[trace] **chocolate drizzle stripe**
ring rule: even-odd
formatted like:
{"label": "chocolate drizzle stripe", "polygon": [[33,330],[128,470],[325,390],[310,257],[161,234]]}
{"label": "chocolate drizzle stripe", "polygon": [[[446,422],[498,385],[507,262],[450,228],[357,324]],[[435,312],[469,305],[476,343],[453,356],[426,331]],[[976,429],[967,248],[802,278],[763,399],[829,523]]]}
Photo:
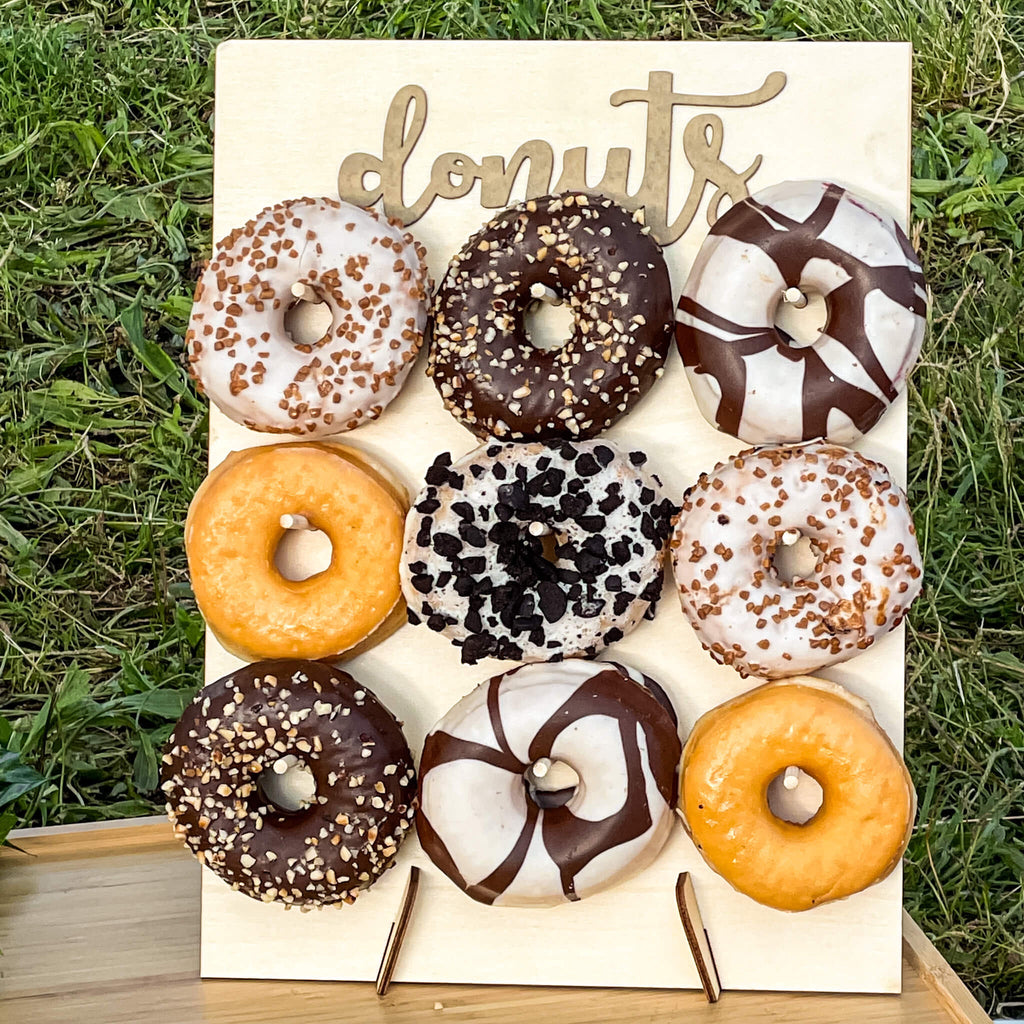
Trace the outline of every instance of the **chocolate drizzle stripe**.
{"label": "chocolate drizzle stripe", "polygon": [[[500,749],[511,758],[515,759],[506,738],[500,711],[500,700],[501,678],[491,680],[488,690],[487,704],[490,722]],[[520,770],[525,770],[526,766],[524,764]]]}
{"label": "chocolate drizzle stripe", "polygon": [[530,846],[537,821],[541,811],[532,801],[526,800],[526,819],[517,840],[505,860],[488,876],[480,882],[466,889],[467,894],[480,902],[491,904],[511,885],[523,864]]}

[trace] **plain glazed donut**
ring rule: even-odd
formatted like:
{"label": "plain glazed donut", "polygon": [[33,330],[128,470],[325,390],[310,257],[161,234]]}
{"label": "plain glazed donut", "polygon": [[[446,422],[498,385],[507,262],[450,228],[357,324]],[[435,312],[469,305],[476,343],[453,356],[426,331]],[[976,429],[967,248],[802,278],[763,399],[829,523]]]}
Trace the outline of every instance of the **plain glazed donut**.
{"label": "plain glazed donut", "polygon": [[[454,257],[433,301],[428,370],[449,412],[480,439],[582,439],[598,435],[640,400],[661,374],[672,336],[672,295],[668,271],[660,247],[637,218],[605,197],[569,193],[528,200],[497,215]],[[567,302],[575,322],[569,339],[558,348],[547,352],[531,345],[523,318],[538,292]]]}
{"label": "plain glazed donut", "polygon": [[[244,660],[289,657],[320,659],[336,656],[372,638],[375,643],[402,622],[396,611],[400,601],[399,562],[406,502],[405,495],[380,466],[352,449],[334,443],[298,442],[252,448],[230,454],[203,482],[192,501],[184,530],[193,591],[208,625],[224,648]],[[304,580],[287,580],[275,567],[274,556],[285,531],[280,517],[300,514],[332,541],[332,559],[328,568]]]}
{"label": "plain glazed donut", "polygon": [[[197,285],[190,325],[186,337],[191,371],[201,388],[229,418],[254,430],[314,437],[347,431],[378,417],[403,386],[422,342],[429,286],[422,245],[374,212],[329,198],[301,198],[269,207],[219,242]],[[296,304],[296,295],[325,303],[333,319],[327,332],[315,344],[295,344],[285,326],[285,314]]]}
{"label": "plain glazed donut", "polygon": [[[823,439],[849,445],[873,426],[901,391],[920,351],[924,334],[927,294],[921,266],[906,235],[892,217],[835,184],[813,181],[781,183],[740,201],[719,218],[700,249],[679,302],[677,340],[695,398],[704,417],[720,430],[755,445]],[[775,325],[775,313],[785,292],[823,295],[829,313],[822,332],[810,346],[796,348]]]}
{"label": "plain glazed donut", "polygon": [[[640,470],[647,458],[642,452],[623,454],[606,442],[492,443],[476,449],[453,465],[447,452],[437,457],[407,519],[401,581],[409,607],[409,620],[444,634],[460,649],[463,663],[473,664],[485,656],[524,662],[593,655],[634,628],[652,609],[661,592],[664,551],[675,508],[662,494],[659,479]],[[544,536],[552,542],[553,561],[545,557]]]}
{"label": "plain glazed donut", "polygon": [[522,666],[482,684],[456,704],[427,735],[422,756],[417,827],[422,846],[433,862],[475,901],[502,906],[549,906],[584,898],[639,872],[655,859],[673,828],[677,767],[681,747],[671,706],[660,687],[638,672],[617,664],[576,661]]}
{"label": "plain glazed donut", "polygon": [[[321,662],[270,661],[245,667],[203,688],[174,728],[161,763],[162,788],[176,836],[204,863],[235,889],[259,900],[308,907],[351,902],[390,866],[413,820],[415,787],[413,760],[399,723],[374,695],[348,674]],[[277,805],[265,794],[262,779],[296,761],[307,767],[316,787],[307,805],[292,812]]]}
{"label": "plain glazed donut", "polygon": [[[686,492],[671,544],[674,573],[682,608],[706,650],[719,662],[730,665],[742,674],[773,678],[804,673],[852,657],[899,624],[922,587],[921,558],[906,497],[885,467],[853,451],[832,445],[814,444],[800,447],[749,449],[704,475]],[[809,538],[818,562],[814,574],[805,578],[782,580],[772,562],[780,544],[797,539],[794,534]]]}
{"label": "plain glazed donut", "polygon": [[[707,863],[735,888],[760,903],[782,910],[801,911],[849,896],[885,878],[898,864],[911,835],[916,803],[912,782],[900,755],[876,721],[869,705],[836,685],[806,676],[765,684],[711,710],[698,720],[684,747],[680,780],[680,806],[688,832]],[[768,785],[791,765],[814,777],[824,792],[821,808],[801,826],[774,816],[768,805]]]}

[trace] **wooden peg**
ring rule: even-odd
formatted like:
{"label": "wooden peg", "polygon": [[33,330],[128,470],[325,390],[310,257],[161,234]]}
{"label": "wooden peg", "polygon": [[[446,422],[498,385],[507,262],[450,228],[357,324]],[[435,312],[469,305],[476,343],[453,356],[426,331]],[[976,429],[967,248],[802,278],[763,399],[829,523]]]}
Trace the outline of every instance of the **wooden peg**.
{"label": "wooden peg", "polygon": [[678,877],[676,885],[676,901],[679,914],[707,1001],[711,1003],[718,1002],[722,989],[709,938],[703,924],[691,878],[689,872],[682,872]]}
{"label": "wooden peg", "polygon": [[412,914],[418,888],[420,869],[415,866],[411,866],[409,876],[396,917],[391,926],[383,955],[376,978],[376,992],[378,997],[383,997],[387,992],[396,968],[401,948]]}
{"label": "wooden peg", "polygon": [[314,304],[319,304],[321,300],[320,296],[315,289],[308,285],[301,282],[295,282],[291,287],[291,292],[294,297],[299,300]]}

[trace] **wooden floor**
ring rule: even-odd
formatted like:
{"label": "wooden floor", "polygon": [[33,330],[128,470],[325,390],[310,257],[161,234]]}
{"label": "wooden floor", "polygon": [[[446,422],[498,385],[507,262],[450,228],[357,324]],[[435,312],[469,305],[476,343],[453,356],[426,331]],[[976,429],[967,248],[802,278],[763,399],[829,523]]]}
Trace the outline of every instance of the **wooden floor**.
{"label": "wooden floor", "polygon": [[904,992],[901,997],[773,994],[728,992],[712,1007],[699,992],[613,989],[567,989],[395,984],[381,1001],[370,984],[199,980],[199,866],[171,838],[166,823],[121,827],[21,832],[11,837],[24,852],[0,848],[0,1020],[5,1024],[172,1022],[176,1024],[248,1024],[259,1020],[284,1024],[334,1024],[444,1020],[492,1022],[674,1022],[728,1024],[757,1020],[926,1024],[954,1021],[979,1024],[989,1019],[908,917],[905,926]]}

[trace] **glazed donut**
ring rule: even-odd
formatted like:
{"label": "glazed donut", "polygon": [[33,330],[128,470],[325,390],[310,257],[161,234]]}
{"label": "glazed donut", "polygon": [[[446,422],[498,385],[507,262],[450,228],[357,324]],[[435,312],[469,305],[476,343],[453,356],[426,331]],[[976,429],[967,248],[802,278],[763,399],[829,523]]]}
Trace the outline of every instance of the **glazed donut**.
{"label": "glazed donut", "polygon": [[[324,442],[296,442],[248,449],[233,453],[204,480],[191,503],[185,525],[185,543],[194,594],[205,620],[223,647],[243,660],[288,657],[319,659],[334,657],[372,638],[375,643],[401,624],[399,566],[406,501],[404,494],[380,466],[350,448]],[[305,517],[311,527],[325,532],[333,545],[330,567],[304,580],[287,580],[275,567],[275,552],[286,531],[280,520],[289,514]]]}
{"label": "glazed donut", "polygon": [[[921,558],[906,498],[885,467],[857,453],[833,445],[813,444],[800,447],[748,450],[704,475],[686,492],[671,543],[674,572],[683,610],[704,646],[716,661],[733,666],[741,674],[773,678],[799,674],[853,657],[900,623],[922,583]],[[812,576],[785,581],[772,563],[780,545],[799,539],[794,534],[808,538],[818,563]]]}
{"label": "glazed donut", "polygon": [[[422,246],[392,223],[381,221],[377,214],[327,197],[298,199],[271,206],[221,240],[199,279],[186,341],[192,375],[218,408],[233,420],[255,430],[315,437],[345,432],[378,417],[402,387],[422,342],[429,285]],[[332,317],[330,329],[314,344],[295,344],[285,325],[285,314],[295,305],[297,296],[325,303]]]}
{"label": "glazed donut", "polygon": [[619,664],[577,661],[520,666],[481,685],[456,704],[428,734],[422,755],[417,828],[422,846],[435,865],[472,898],[482,903],[505,906],[549,906],[590,896],[645,868],[655,859],[672,830],[680,743],[671,706],[662,690],[641,674]]}
{"label": "glazed donut", "polygon": [[[399,723],[374,695],[345,672],[317,661],[269,661],[247,666],[203,688],[173,730],[162,759],[162,788],[176,836],[234,889],[256,899],[308,907],[352,902],[388,868],[413,821],[416,784],[413,760]],[[311,775],[316,790],[299,810],[284,809],[266,794],[264,779],[298,761]]]}
{"label": "glazed donut", "polygon": [[[740,201],[717,221],[700,249],[679,302],[677,341],[698,406],[706,419],[720,430],[753,444],[798,442],[821,438],[848,445],[870,429],[898,396],[919,354],[924,334],[927,294],[920,264],[907,237],[892,217],[837,185],[816,181],[782,183]],[[824,297],[828,317],[820,336],[809,346],[797,348],[775,324],[776,309],[788,289]]]}
{"label": "glazed donut", "polygon": [[[660,248],[636,217],[606,198],[576,192],[528,200],[501,213],[481,229],[453,259],[433,301],[428,369],[449,412],[480,439],[582,439],[600,434],[642,398],[663,371],[672,331],[672,295],[668,271]],[[567,301],[574,320],[571,337],[558,348],[547,352],[531,345],[524,323],[525,312],[538,294]]]}
{"label": "glazed donut", "polygon": [[[680,779],[680,806],[686,827],[706,862],[736,889],[760,903],[782,910],[801,911],[849,896],[885,878],[898,864],[911,835],[916,803],[912,782],[900,755],[876,721],[869,705],[836,685],[806,676],[763,685],[709,711],[698,720],[684,747]],[[766,798],[770,782],[791,766],[800,768],[820,784],[824,796],[818,813],[801,825],[774,816]]]}
{"label": "glazed donut", "polygon": [[[652,609],[661,592],[663,555],[675,508],[662,494],[660,480],[640,470],[647,457],[639,451],[623,455],[606,442],[494,443],[478,448],[453,465],[447,452],[437,457],[407,519],[401,583],[409,606],[409,620],[442,633],[461,649],[462,662],[472,664],[485,657],[522,661],[558,660],[564,657],[594,654],[632,630]],[[553,539],[553,562],[545,557],[544,536]]]}

